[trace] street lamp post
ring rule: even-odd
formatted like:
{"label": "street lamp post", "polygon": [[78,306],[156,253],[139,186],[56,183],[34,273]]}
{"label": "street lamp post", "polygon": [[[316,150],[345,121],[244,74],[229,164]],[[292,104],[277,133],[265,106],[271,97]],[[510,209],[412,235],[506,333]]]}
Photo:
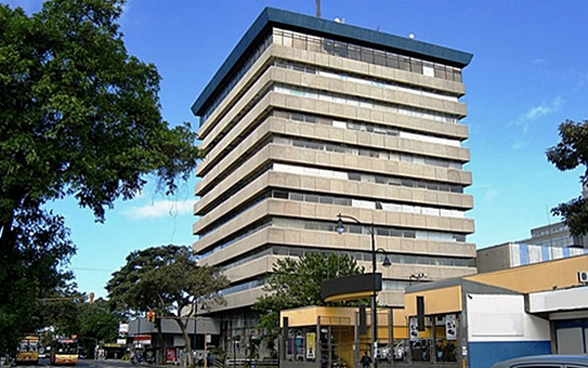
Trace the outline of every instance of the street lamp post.
{"label": "street lamp post", "polygon": [[[392,265],[389,259],[386,255],[386,251],[381,248],[376,249],[375,238],[375,229],[373,221],[368,228],[370,233],[371,239],[372,266],[373,284],[373,288],[371,298],[372,327],[371,336],[371,353],[374,364],[374,368],[377,368],[377,308],[377,293],[376,286],[377,280],[376,273],[377,267],[376,256],[378,251],[384,252],[385,257],[382,265],[386,267]],[[365,226],[358,219],[352,216],[339,213],[338,216],[338,224],[336,229],[339,234],[343,234],[345,230],[343,222],[343,218],[352,220],[361,226]]]}

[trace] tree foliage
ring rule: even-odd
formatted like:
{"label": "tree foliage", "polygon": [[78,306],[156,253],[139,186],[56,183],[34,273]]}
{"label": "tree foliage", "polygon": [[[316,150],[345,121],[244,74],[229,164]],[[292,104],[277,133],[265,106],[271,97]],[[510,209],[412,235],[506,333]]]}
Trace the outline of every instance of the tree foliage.
{"label": "tree foliage", "polygon": [[111,208],[117,199],[131,199],[143,188],[149,175],[157,178],[159,188],[173,194],[179,182],[188,178],[200,155],[195,145],[196,135],[187,123],[172,127],[162,118],[158,93],[160,77],[154,65],[144,63],[127,53],[117,21],[122,12],[124,0],[47,0],[40,12],[29,16],[22,9],[0,4],[0,173],[0,286],[0,350],[16,342],[19,334],[31,328],[32,308],[38,307],[37,299],[44,296],[44,292],[60,285],[65,274],[60,269],[76,251],[62,218],[44,208],[51,201],[73,196],[80,206],[92,210],[97,221],[104,221],[106,209]]}
{"label": "tree foliage", "polygon": [[121,311],[129,311],[141,313],[154,310],[159,318],[172,318],[177,322],[184,337],[189,359],[193,358],[186,328],[189,321],[185,316],[192,317],[196,315],[198,304],[207,310],[214,303],[223,303],[224,299],[219,295],[219,291],[227,287],[229,283],[226,277],[220,274],[212,267],[198,264],[194,254],[187,246],[167,245],[132,252],[126,259],[126,263],[119,271],[115,272],[107,284],[108,298],[112,308]]}
{"label": "tree foliage", "polygon": [[[584,174],[580,176],[581,183],[586,187],[588,184],[588,120],[581,122],[576,122],[568,120],[560,124],[559,129],[561,140],[558,144],[548,149],[546,154],[549,161],[555,165],[561,171],[573,170],[580,166],[584,167]],[[557,216],[562,216],[564,222],[569,228],[571,233],[576,236],[588,234],[588,199],[581,196],[566,203],[562,203],[552,209],[552,213]]]}
{"label": "tree foliage", "polygon": [[15,229],[13,233],[16,245],[12,247],[0,247],[0,306],[0,350],[12,350],[24,334],[32,332],[43,326],[46,321],[43,317],[44,304],[39,302],[39,298],[50,296],[63,296],[62,291],[69,287],[73,278],[71,272],[62,270],[60,266],[74,251],[73,245],[68,238],[68,233],[63,224],[63,218],[46,211],[40,209],[36,211],[18,211],[15,216]]}
{"label": "tree foliage", "polygon": [[101,342],[106,343],[116,343],[118,335],[119,325],[123,320],[123,315],[119,313],[111,311],[108,302],[99,298],[95,303],[83,303],[79,304],[79,308],[78,321],[79,325],[77,333],[80,339],[80,343],[84,346],[87,355],[93,358],[96,344]]}
{"label": "tree foliage", "polygon": [[51,298],[42,299],[42,307],[40,311],[40,317],[44,326],[46,326],[46,333],[42,334],[43,343],[46,344],[57,336],[77,336],[87,355],[93,357],[95,346],[99,343],[115,343],[118,333],[119,323],[125,319],[121,313],[111,311],[107,301],[100,299],[93,303],[89,303],[87,295],[74,291]]}
{"label": "tree foliage", "polygon": [[320,306],[348,306],[357,305],[357,302],[325,303],[321,297],[321,283],[326,280],[334,278],[359,274],[363,273],[363,267],[359,267],[354,259],[346,255],[313,253],[304,255],[299,258],[286,258],[278,260],[273,268],[273,272],[269,279],[268,284],[264,289],[267,294],[259,298],[252,308],[260,313],[260,323],[257,328],[265,331],[264,340],[270,344],[274,341],[279,332],[279,314],[281,310],[311,305]]}

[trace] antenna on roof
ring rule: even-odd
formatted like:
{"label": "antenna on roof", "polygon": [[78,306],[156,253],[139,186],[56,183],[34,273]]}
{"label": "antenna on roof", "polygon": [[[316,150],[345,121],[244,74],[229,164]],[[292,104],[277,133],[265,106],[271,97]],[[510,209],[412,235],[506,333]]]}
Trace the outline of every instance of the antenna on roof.
{"label": "antenna on roof", "polygon": [[315,0],[315,7],[316,17],[319,18],[321,17],[321,4],[320,0]]}

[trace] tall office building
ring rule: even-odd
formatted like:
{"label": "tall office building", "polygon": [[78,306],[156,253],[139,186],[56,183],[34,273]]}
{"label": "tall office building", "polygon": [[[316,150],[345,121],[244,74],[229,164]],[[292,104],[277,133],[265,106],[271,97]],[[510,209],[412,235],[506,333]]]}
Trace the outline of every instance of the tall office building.
{"label": "tall office building", "polygon": [[[475,245],[467,242],[466,236],[474,232],[474,221],[464,216],[473,206],[473,197],[463,192],[472,183],[471,174],[462,167],[470,160],[469,150],[461,145],[468,136],[468,128],[459,121],[466,116],[466,105],[458,100],[465,92],[461,71],[471,60],[471,54],[385,33],[267,7],[245,34],[194,103],[192,109],[200,119],[199,135],[206,157],[197,167],[196,204],[193,212],[198,218],[193,227],[197,240],[192,247],[204,263],[220,267],[233,284],[223,292],[227,303],[213,310],[232,322],[227,328],[247,330],[248,308],[264,293],[262,289],[277,259],[315,252],[348,254],[371,273],[371,231],[374,231],[378,260],[382,260],[385,251],[392,262],[391,268],[377,268],[383,275],[383,290],[377,298],[380,305],[400,306],[403,302],[403,289],[418,278],[419,282],[475,274]],[[345,232],[341,235],[336,231],[338,214],[345,215]]]}

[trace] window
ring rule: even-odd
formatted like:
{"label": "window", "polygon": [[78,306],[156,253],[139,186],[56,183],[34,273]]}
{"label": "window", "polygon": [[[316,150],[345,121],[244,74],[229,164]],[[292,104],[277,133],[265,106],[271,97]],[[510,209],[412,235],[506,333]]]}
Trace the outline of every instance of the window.
{"label": "window", "polygon": [[309,202],[314,203],[318,203],[319,201],[319,196],[317,195],[310,195],[310,194],[306,196],[306,201]]}
{"label": "window", "polygon": [[436,79],[437,78],[441,78],[445,79],[446,75],[445,72],[445,68],[444,66],[439,64],[435,64],[434,70]]}
{"label": "window", "polygon": [[290,193],[290,199],[296,201],[302,201],[304,200],[304,196],[302,194],[298,193]]}
{"label": "window", "polygon": [[361,60],[361,50],[359,46],[351,45],[349,45],[348,51],[348,55],[350,59],[357,60]]}
{"label": "window", "polygon": [[288,192],[284,191],[280,191],[276,190],[275,192],[274,190],[273,197],[275,198],[284,199],[288,199]]}
{"label": "window", "polygon": [[293,39],[293,47],[297,49],[304,50],[308,49],[307,48],[306,43],[306,36],[302,34],[298,33],[295,33]]}
{"label": "window", "polygon": [[399,56],[399,69],[410,71],[410,62],[409,58],[401,56]]}
{"label": "window", "polygon": [[385,52],[376,50],[374,52],[374,64],[384,66],[386,66],[386,56]]}
{"label": "window", "polygon": [[373,63],[374,57],[374,52],[372,49],[364,47],[362,47],[361,50],[361,60],[365,62],[372,63]]}
{"label": "window", "polygon": [[392,53],[386,53],[387,58],[386,59],[386,66],[397,69],[399,69],[399,60],[398,56]]}
{"label": "window", "polygon": [[[329,54],[351,59],[408,71],[412,72],[454,81],[461,82],[461,69],[440,64],[434,67],[427,65],[432,63],[415,58],[411,58],[393,53],[366,47],[362,47],[337,40],[313,36],[297,32],[282,30],[274,27],[272,42],[277,44],[304,50]],[[266,40],[265,44],[269,44],[269,40]]]}
{"label": "window", "polygon": [[417,59],[411,58],[411,71],[416,73],[421,74],[423,73],[423,62]]}

